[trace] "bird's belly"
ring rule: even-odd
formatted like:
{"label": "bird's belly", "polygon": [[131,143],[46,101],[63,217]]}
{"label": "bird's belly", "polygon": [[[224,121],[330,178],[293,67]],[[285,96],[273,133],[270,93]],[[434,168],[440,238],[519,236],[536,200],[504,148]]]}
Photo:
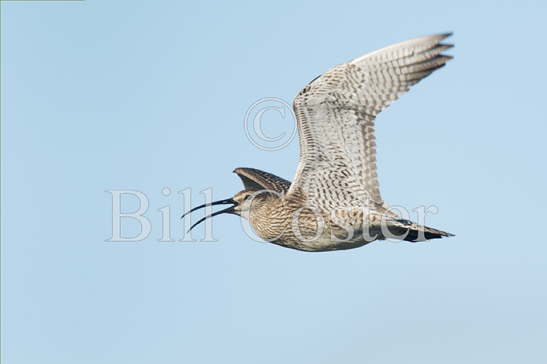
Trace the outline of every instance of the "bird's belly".
{"label": "bird's belly", "polygon": [[369,243],[378,239],[377,237],[368,237],[359,233],[353,234],[353,236],[349,238],[345,238],[337,237],[330,232],[326,232],[317,238],[303,239],[301,235],[298,239],[294,236],[286,237],[271,242],[275,244],[290,248],[304,251],[317,252],[323,251],[344,250],[357,248]]}

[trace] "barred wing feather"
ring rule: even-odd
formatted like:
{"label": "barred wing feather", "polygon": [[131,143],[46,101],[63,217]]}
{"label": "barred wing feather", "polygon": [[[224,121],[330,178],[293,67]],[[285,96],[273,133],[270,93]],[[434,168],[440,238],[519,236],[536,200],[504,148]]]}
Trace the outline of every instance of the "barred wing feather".
{"label": "barred wing feather", "polygon": [[342,207],[359,207],[382,204],[378,181],[376,163],[376,145],[374,131],[374,123],[376,116],[385,108],[408,90],[412,86],[445,64],[451,57],[441,53],[453,45],[440,43],[451,34],[439,34],[417,38],[389,46],[333,68],[308,84],[296,97],[293,105],[298,124],[300,143],[300,160],[296,175],[288,193],[300,193],[305,196],[310,206],[326,211]]}

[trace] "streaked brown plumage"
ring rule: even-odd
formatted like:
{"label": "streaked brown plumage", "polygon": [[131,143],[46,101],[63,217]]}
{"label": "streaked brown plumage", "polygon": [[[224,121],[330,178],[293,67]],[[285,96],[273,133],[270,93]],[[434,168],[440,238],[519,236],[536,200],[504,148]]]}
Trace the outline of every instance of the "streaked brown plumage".
{"label": "streaked brown plumage", "polygon": [[452,57],[441,53],[453,45],[440,43],[451,34],[439,34],[417,38],[389,46],[333,68],[315,79],[297,94],[293,105],[298,124],[300,143],[300,160],[295,178],[292,183],[269,173],[250,168],[237,168],[234,172],[241,178],[245,189],[229,199],[199,206],[188,212],[210,205],[229,204],[234,205],[201,219],[192,228],[206,218],[222,213],[232,213],[248,219],[255,232],[263,239],[282,246],[307,251],[323,251],[355,248],[372,241],[390,237],[410,241],[418,241],[453,236],[448,233],[405,220],[390,210],[381,198],[377,176],[374,125],[376,115],[408,90],[413,85],[443,66]]}

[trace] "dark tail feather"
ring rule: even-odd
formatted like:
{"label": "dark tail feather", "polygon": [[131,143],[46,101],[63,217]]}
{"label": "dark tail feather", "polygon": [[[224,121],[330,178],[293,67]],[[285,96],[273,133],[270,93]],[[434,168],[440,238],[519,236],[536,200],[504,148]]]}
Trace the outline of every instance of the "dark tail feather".
{"label": "dark tail feather", "polygon": [[402,220],[394,220],[394,223],[389,225],[389,230],[393,233],[394,237],[405,241],[409,241],[414,242],[423,241],[433,239],[437,239],[445,237],[451,237],[456,235],[450,233],[414,223],[410,221],[400,219]]}

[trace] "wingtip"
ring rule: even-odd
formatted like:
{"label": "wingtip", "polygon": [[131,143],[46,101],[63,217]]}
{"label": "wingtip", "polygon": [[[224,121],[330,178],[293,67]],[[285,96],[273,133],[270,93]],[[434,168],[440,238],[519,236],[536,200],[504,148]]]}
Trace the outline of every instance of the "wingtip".
{"label": "wingtip", "polygon": [[435,33],[423,36],[417,37],[413,39],[410,39],[410,41],[417,40],[415,41],[424,40],[433,40],[437,43],[441,42],[443,40],[452,36],[454,32],[448,31],[450,32],[436,33]]}
{"label": "wingtip", "polygon": [[447,31],[449,32],[440,33],[440,37],[441,35],[443,40],[444,39],[449,37],[453,35],[453,31]]}
{"label": "wingtip", "polygon": [[423,38],[427,39],[428,38],[432,40],[438,44],[443,41],[443,40],[452,36],[453,34],[453,32],[443,32],[445,33],[440,33],[430,34],[430,35],[418,38],[418,39]]}

